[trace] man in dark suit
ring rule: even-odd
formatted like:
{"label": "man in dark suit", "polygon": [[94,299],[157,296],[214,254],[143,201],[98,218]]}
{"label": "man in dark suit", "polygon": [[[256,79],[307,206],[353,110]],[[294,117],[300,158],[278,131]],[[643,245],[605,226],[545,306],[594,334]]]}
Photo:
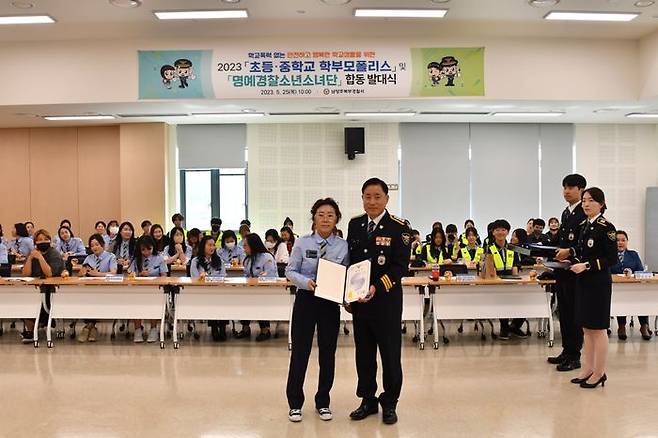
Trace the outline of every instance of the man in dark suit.
{"label": "man in dark suit", "polygon": [[[378,412],[378,404],[382,406],[384,424],[393,424],[397,422],[396,408],[402,385],[401,344],[402,288],[400,279],[407,274],[410,255],[411,231],[406,221],[389,214],[385,209],[389,199],[387,183],[377,178],[371,178],[362,185],[362,196],[365,213],[352,219],[349,224],[347,240],[352,264],[367,260],[371,261],[370,287],[367,297],[347,307],[353,314],[355,348],[358,379],[357,394],[362,400],[360,406],[349,415],[354,420],[361,420]],[[377,352],[379,348],[383,371],[383,391],[377,398]]]}
{"label": "man in dark suit", "polygon": [[[555,270],[556,278],[556,288],[560,327],[562,339],[562,352],[557,356],[548,358],[549,363],[556,364],[558,371],[569,371],[581,368],[580,358],[583,341],[583,335],[582,328],[577,325],[575,313],[576,275],[570,270],[566,269],[559,269]],[[580,224],[587,219],[581,204],[581,197],[587,183],[585,178],[577,173],[566,176],[563,180],[563,196],[569,205],[562,213],[561,224],[558,234],[558,243],[559,249],[556,254],[556,260],[567,260],[577,245],[581,228]]]}

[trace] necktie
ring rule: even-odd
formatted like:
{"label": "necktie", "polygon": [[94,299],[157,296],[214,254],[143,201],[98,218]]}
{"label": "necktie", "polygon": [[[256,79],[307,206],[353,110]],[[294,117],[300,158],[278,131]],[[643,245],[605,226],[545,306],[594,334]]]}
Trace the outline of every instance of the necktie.
{"label": "necktie", "polygon": [[147,271],[148,271],[149,263],[149,258],[145,258],[144,263],[144,270]]}
{"label": "necktie", "polygon": [[618,253],[618,259],[620,263],[623,263],[624,258],[624,254],[625,253],[622,252]]}
{"label": "necktie", "polygon": [[70,247],[69,246],[69,242],[66,242],[65,245],[65,251],[63,252],[69,252]]}
{"label": "necktie", "polygon": [[101,259],[98,255],[96,258],[96,270],[99,271],[100,271],[101,261]]}
{"label": "necktie", "polygon": [[563,211],[562,216],[562,223],[564,224],[567,220],[570,214],[570,211],[568,207]]}
{"label": "necktie", "polygon": [[371,220],[369,223],[367,231],[368,235],[368,237],[369,239],[372,235],[375,229],[375,225],[376,226],[375,222]]}
{"label": "necktie", "polygon": [[122,244],[121,255],[121,256],[123,259],[127,259],[128,252],[127,249],[128,249],[126,244],[124,241]]}
{"label": "necktie", "polygon": [[327,248],[327,244],[328,244],[327,240],[322,240],[322,241],[320,244],[320,259],[324,259],[326,256]]}

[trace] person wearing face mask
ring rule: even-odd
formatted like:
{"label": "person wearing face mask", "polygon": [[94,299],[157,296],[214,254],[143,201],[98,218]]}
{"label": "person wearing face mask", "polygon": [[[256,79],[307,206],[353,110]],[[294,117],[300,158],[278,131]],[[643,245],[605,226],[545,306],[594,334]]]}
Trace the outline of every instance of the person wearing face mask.
{"label": "person wearing face mask", "polygon": [[116,220],[111,220],[107,223],[108,239],[108,243],[106,249],[109,251],[113,252],[116,242],[119,231],[119,222]]}
{"label": "person wearing face mask", "polygon": [[[135,256],[128,269],[128,272],[141,277],[166,277],[168,273],[168,268],[163,257],[154,252],[154,242],[151,236],[147,235],[139,238],[136,243]],[[157,327],[160,320],[151,320],[149,334],[147,339],[147,343],[153,343],[159,341],[159,333]],[[144,342],[144,329],[142,325],[142,320],[134,320],[135,329],[134,338],[134,343],[140,343]]]}
{"label": "person wearing face mask", "polygon": [[65,261],[72,256],[86,255],[86,249],[81,239],[74,236],[71,230],[65,226],[61,226],[58,231],[59,239],[55,247],[60,253]]}
{"label": "person wearing face mask", "polygon": [[221,218],[215,218],[217,217],[211,219],[211,230],[206,231],[205,235],[211,236],[216,243],[216,246],[218,249],[221,248],[221,241],[223,233],[221,229],[222,222]]}
{"label": "person wearing face mask", "polygon": [[335,366],[335,357],[340,321],[340,308],[337,303],[314,296],[319,259],[323,259],[346,266],[349,265],[348,246],[346,241],[336,236],[333,231],[342,216],[337,203],[331,198],[317,200],[311,208],[311,216],[314,226],[315,233],[299,238],[296,242],[286,270],[286,276],[297,288],[292,317],[292,346],[286,392],[290,409],[288,415],[289,421],[296,422],[302,421],[302,408],[305,399],[303,387],[314,336],[317,326],[317,337],[319,365],[320,369],[318,387],[315,397],[315,408],[321,420],[327,421],[332,419],[332,413],[330,409],[330,391],[333,385]]}
{"label": "person wearing face mask", "polygon": [[221,244],[221,248],[217,251],[224,264],[232,264],[236,263],[240,265],[242,264],[245,257],[244,251],[242,247],[237,245],[237,238],[235,234],[232,230],[227,230],[222,234]]}
{"label": "person wearing face mask", "polygon": [[[60,254],[56,249],[52,247],[51,236],[46,230],[41,229],[35,232],[34,237],[35,248],[28,255],[23,268],[22,275],[28,277],[34,277],[44,279],[59,276],[64,269],[64,262]],[[48,320],[48,315],[50,307],[50,295],[55,291],[54,286],[50,285],[41,285],[41,292],[45,298],[45,302],[41,309],[39,320],[41,325],[46,325]],[[23,343],[32,343],[36,338],[34,333],[35,327],[35,320],[25,320],[25,329],[22,334],[22,339]]]}
{"label": "person wearing face mask", "polygon": [[175,264],[186,265],[192,256],[192,248],[185,243],[184,229],[175,226],[170,233],[170,244],[164,249],[163,254],[166,264],[169,265]]}
{"label": "person wearing face mask", "polygon": [[34,249],[34,242],[29,236],[25,224],[17,222],[12,230],[12,235],[14,238],[9,248],[10,254],[16,255],[18,259],[22,260],[30,254]]}
{"label": "person wearing face mask", "polygon": [[270,229],[266,231],[265,237],[266,239],[264,243],[266,248],[274,257],[277,263],[288,263],[289,255],[286,244],[280,239],[278,232],[274,229]]}
{"label": "person wearing face mask", "polygon": [[[92,253],[85,258],[80,272],[80,276],[85,277],[102,277],[117,273],[117,263],[115,255],[105,250],[105,243],[102,234],[94,234],[89,238],[88,245]],[[77,340],[82,343],[87,342],[96,342],[98,334],[96,326],[96,320],[84,320],[85,325],[81,331]]]}
{"label": "person wearing face mask", "polygon": [[[223,263],[217,252],[214,238],[209,235],[205,235],[199,244],[201,254],[192,259],[190,263],[190,277],[196,281],[203,275],[210,277],[226,277],[226,271]],[[211,328],[211,333],[213,341],[218,342],[223,342],[227,340],[226,327],[228,321],[209,320],[208,324]]]}

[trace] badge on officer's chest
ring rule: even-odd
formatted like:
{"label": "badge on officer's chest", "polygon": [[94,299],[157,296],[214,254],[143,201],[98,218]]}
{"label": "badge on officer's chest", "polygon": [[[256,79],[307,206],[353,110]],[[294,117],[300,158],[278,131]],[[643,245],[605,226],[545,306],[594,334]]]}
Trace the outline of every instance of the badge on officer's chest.
{"label": "badge on officer's chest", "polygon": [[591,237],[587,242],[588,247],[591,248],[594,246],[594,241]]}
{"label": "badge on officer's chest", "polygon": [[386,257],[384,255],[380,255],[377,260],[377,261],[380,266],[383,266],[386,262]]}
{"label": "badge on officer's chest", "polygon": [[575,236],[574,233],[570,233],[568,236],[568,238],[570,241],[574,240]]}

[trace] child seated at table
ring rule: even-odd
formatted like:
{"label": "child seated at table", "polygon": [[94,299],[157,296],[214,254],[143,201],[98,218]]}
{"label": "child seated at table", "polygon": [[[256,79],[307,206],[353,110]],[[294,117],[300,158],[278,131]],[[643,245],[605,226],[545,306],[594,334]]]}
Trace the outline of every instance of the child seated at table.
{"label": "child seated at table", "polygon": [[[190,264],[190,276],[196,280],[206,276],[211,277],[222,277],[226,276],[226,271],[223,263],[217,252],[216,244],[212,236],[208,235],[202,238],[199,244],[199,248],[201,248],[202,254],[197,257],[193,258]],[[228,321],[209,320],[207,324],[211,327],[212,339],[216,342],[221,342],[226,341],[227,337],[226,332],[226,327]]]}

